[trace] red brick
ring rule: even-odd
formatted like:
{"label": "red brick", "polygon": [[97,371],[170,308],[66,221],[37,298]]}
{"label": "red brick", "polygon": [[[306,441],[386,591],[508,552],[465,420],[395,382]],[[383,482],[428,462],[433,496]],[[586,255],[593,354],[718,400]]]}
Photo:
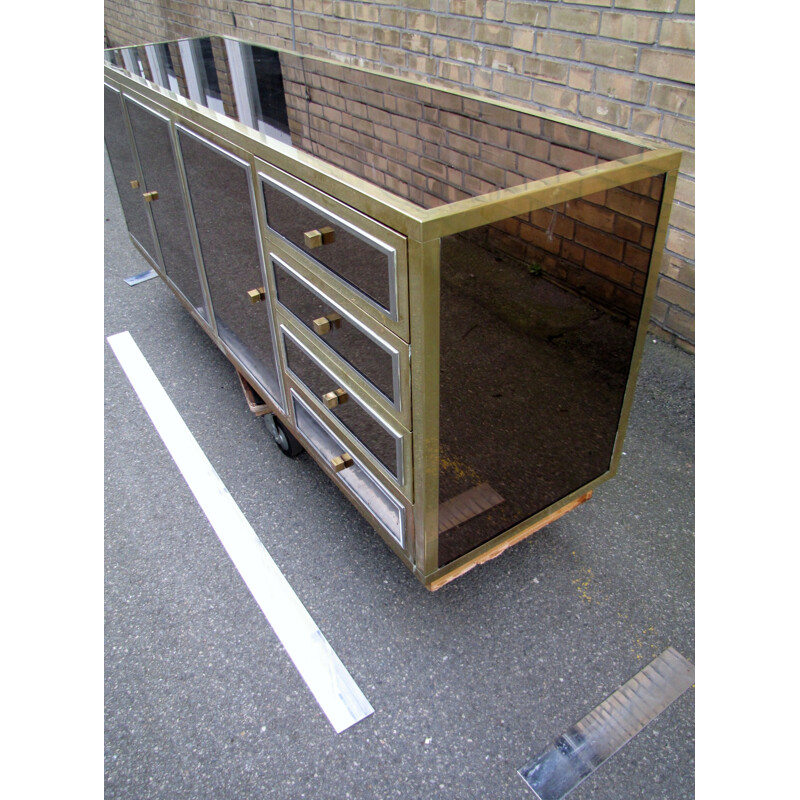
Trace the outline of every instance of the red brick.
{"label": "red brick", "polygon": [[611,235],[581,224],[577,224],[575,234],[575,241],[583,245],[592,250],[600,252],[614,259],[621,259],[624,251],[624,245],[623,241]]}
{"label": "red brick", "polygon": [[619,189],[608,191],[607,206],[637,220],[655,225],[659,205],[656,201]]}
{"label": "red brick", "polygon": [[614,220],[614,233],[624,239],[634,242],[639,242],[642,234],[642,224],[623,215],[616,214]]}
{"label": "red brick", "polygon": [[550,148],[550,162],[555,165],[571,171],[580,169],[591,166],[597,163],[597,157],[591,154],[585,153],[580,151],[562,147],[554,144]]}
{"label": "red brick", "polygon": [[625,251],[623,261],[630,266],[637,270],[644,271],[648,269],[651,255],[650,251],[629,242],[625,246]]}
{"label": "red brick", "polygon": [[607,232],[613,232],[617,215],[611,210],[601,205],[596,205],[586,202],[587,198],[569,201],[566,205],[566,212],[567,216],[584,223],[592,227],[600,229]]}
{"label": "red brick", "polygon": [[616,260],[607,257],[592,250],[587,250],[585,257],[585,266],[592,271],[614,282],[627,287],[631,286],[633,281],[634,271],[629,267]]}

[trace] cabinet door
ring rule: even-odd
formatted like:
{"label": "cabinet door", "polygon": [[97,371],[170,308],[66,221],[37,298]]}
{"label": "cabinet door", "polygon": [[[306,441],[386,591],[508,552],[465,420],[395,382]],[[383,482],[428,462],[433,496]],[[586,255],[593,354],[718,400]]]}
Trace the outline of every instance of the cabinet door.
{"label": "cabinet door", "polygon": [[125,102],[144,179],[143,195],[151,197],[150,204],[161,254],[161,266],[166,275],[204,319],[209,319],[194,253],[184,199],[167,119],[126,97]]}
{"label": "cabinet door", "polygon": [[147,207],[142,196],[143,190],[140,185],[141,178],[134,154],[124,115],[120,92],[108,86],[104,86],[104,134],[107,152],[117,187],[123,212],[129,232],[138,244],[153,260],[157,262]]}
{"label": "cabinet door", "polygon": [[262,270],[249,164],[232,153],[179,126],[178,137],[211,303],[219,337],[262,385],[279,407],[283,406],[271,318],[269,289]]}

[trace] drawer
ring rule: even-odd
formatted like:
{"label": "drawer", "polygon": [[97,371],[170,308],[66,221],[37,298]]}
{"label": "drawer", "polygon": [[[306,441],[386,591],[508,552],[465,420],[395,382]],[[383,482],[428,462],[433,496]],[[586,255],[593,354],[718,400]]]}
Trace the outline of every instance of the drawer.
{"label": "drawer", "polygon": [[268,230],[287,242],[314,266],[338,281],[366,313],[407,339],[407,245],[405,237],[289,175],[259,161],[259,179]]}
{"label": "drawer", "polygon": [[[334,471],[334,479],[340,482],[354,495],[395,542],[405,549],[406,537],[406,513],[404,505],[393,497],[358,459],[349,454],[342,443],[294,391],[290,390],[293,412],[297,431],[330,469]],[[343,459],[336,465],[337,459]]]}
{"label": "drawer", "polygon": [[315,340],[331,350],[359,375],[380,397],[398,411],[406,412],[408,407],[409,365],[407,344],[387,331],[376,332],[345,308],[345,304],[327,295],[291,265],[273,252],[268,255],[274,277],[278,306],[289,312]]}
{"label": "drawer", "polygon": [[[377,463],[386,476],[402,489],[411,473],[411,465],[405,461],[411,456],[410,433],[381,419],[379,414],[358,392],[345,377],[339,374],[307,348],[284,324],[280,329],[286,368],[296,382],[318,401],[320,413],[331,416],[366,454]],[[409,497],[410,488],[403,493]]]}

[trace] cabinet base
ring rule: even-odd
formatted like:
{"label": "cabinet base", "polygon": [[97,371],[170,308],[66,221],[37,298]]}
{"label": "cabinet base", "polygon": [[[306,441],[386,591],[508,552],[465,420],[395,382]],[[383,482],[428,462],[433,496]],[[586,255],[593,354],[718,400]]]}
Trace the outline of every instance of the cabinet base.
{"label": "cabinet base", "polygon": [[424,581],[426,588],[433,592],[479,565],[494,559],[511,547],[590,499],[593,492],[590,490],[542,519],[502,540],[485,548],[479,549],[471,559],[468,554],[459,562],[454,564],[451,569],[444,568],[444,572],[439,574],[434,579]]}

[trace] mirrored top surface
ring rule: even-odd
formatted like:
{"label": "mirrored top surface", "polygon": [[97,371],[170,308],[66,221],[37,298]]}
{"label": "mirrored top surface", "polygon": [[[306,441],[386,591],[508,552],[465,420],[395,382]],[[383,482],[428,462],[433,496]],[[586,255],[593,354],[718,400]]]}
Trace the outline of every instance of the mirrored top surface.
{"label": "mirrored top surface", "polygon": [[572,125],[381,74],[220,37],[207,37],[104,51],[107,63],[133,74],[367,180],[426,209],[643,152],[645,148]]}

